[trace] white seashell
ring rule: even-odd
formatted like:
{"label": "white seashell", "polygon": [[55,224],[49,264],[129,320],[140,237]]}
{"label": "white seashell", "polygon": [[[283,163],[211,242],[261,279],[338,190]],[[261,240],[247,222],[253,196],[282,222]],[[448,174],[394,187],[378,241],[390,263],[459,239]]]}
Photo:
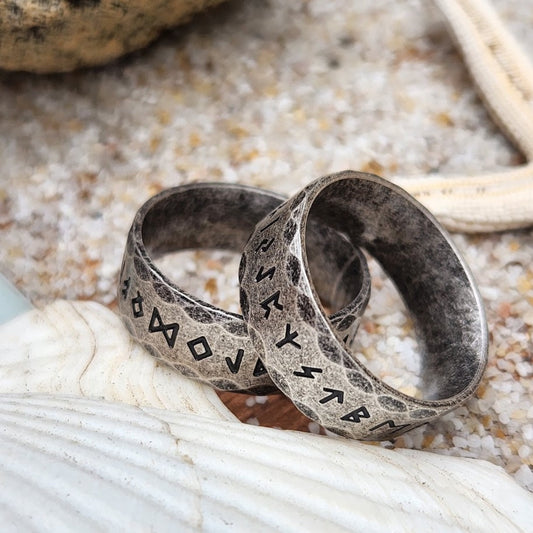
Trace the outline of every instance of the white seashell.
{"label": "white seashell", "polygon": [[42,311],[31,311],[0,327],[0,531],[105,531],[116,530],[139,531],[347,531],[531,531],[533,498],[498,467],[482,461],[455,458],[414,451],[392,451],[354,441],[239,424],[210,389],[169,371],[130,341],[117,316],[98,304],[56,302]]}
{"label": "white seashell", "polygon": [[0,328],[0,393],[28,392],[62,394],[104,399],[141,406],[149,406],[213,417],[218,419],[237,420],[221,402],[214,391],[180,375],[168,367],[157,362],[139,345],[133,341],[117,316],[101,305],[91,302],[70,303],[65,301],[57,301],[42,311],[34,310],[19,316]]}

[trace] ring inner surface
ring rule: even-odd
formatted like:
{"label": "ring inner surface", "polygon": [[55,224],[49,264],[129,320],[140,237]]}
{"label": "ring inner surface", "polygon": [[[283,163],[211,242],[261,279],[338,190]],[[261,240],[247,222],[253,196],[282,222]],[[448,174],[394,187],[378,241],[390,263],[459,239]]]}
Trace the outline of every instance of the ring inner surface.
{"label": "ring inner surface", "polygon": [[[168,253],[193,249],[218,249],[241,253],[256,224],[282,203],[283,197],[267,192],[235,187],[204,186],[177,191],[155,202],[145,214],[141,229],[145,250],[153,260]],[[325,305],[335,312],[345,307],[357,298],[361,289],[364,272],[360,256],[354,256],[354,248],[345,237],[311,222],[309,234],[310,261],[309,266],[318,294]]]}
{"label": "ring inner surface", "polygon": [[369,286],[370,281],[365,259],[361,252],[355,248],[349,240],[331,228],[311,219],[306,227],[306,248],[304,252],[307,256],[312,283],[323,305],[335,312],[358,300],[362,307],[366,306],[367,298],[361,293],[364,284]]}
{"label": "ring inner surface", "polygon": [[341,179],[326,186],[316,197],[310,207],[309,215],[347,235],[354,245],[364,247],[380,264],[399,290],[415,323],[417,331],[421,338],[422,360],[421,376],[424,399],[429,400],[449,399],[469,387],[482,365],[484,338],[483,314],[475,291],[461,261],[446,237],[420,209],[402,194],[375,181],[360,179]]}
{"label": "ring inner surface", "polygon": [[188,188],[163,198],[152,206],[145,216],[142,225],[142,236],[147,253],[154,258],[166,253],[190,249],[221,249],[240,253],[257,223],[284,200],[282,197],[265,193],[260,194],[251,190],[215,186],[211,188],[206,187]]}

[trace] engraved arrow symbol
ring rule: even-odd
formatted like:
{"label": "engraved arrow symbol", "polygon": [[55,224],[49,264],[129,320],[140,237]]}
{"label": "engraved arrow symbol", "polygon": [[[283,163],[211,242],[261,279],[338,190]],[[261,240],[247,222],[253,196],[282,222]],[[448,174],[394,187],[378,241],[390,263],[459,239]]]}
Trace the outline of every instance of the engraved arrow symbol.
{"label": "engraved arrow symbol", "polygon": [[342,404],[344,400],[344,392],[341,390],[334,389],[328,388],[323,388],[324,392],[327,392],[332,393],[327,396],[319,400],[319,403],[324,404],[334,399],[337,399],[338,404]]}

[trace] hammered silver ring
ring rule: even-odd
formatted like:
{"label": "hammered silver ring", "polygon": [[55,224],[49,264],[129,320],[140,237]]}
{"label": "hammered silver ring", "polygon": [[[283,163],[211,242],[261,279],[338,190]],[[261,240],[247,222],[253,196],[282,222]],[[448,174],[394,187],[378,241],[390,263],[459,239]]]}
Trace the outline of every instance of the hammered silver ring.
{"label": "hammered silver ring", "polygon": [[[252,341],[274,382],[302,413],[337,434],[365,440],[389,439],[430,421],[456,407],[472,395],[478,385],[487,361],[487,327],[481,300],[470,271],[448,235],[429,212],[405,191],[379,177],[364,173],[348,171],[317,179],[258,224],[245,247],[240,266],[241,306]],[[409,309],[424,345],[422,356],[421,383],[422,399],[407,396],[381,381],[353,356],[332,327],[317,296],[315,281],[309,263],[311,256],[307,247],[309,234],[308,217],[347,235],[351,243],[364,248],[378,261],[395,284]],[[257,273],[274,268],[274,274],[267,278],[259,277]],[[276,297],[277,306],[268,305]]]}
{"label": "hammered silver ring", "polygon": [[[130,333],[155,357],[186,375],[219,389],[264,394],[277,390],[249,338],[242,316],[218,308],[189,294],[161,272],[154,262],[161,254],[189,249],[220,249],[241,252],[256,223],[285,201],[285,197],[252,187],[217,183],[186,184],[166,190],[149,199],[138,211],[129,232],[118,287],[118,303],[121,316]],[[310,264],[317,290],[326,305],[336,311],[330,319],[335,331],[347,346],[351,345],[370,294],[370,278],[364,255],[341,234],[312,220],[309,234]],[[275,274],[271,264],[255,272],[256,280],[269,280]],[[262,304],[267,313],[275,313],[279,306],[277,295]],[[267,251],[270,244],[261,242],[258,249]],[[293,272],[299,265],[292,265]]]}

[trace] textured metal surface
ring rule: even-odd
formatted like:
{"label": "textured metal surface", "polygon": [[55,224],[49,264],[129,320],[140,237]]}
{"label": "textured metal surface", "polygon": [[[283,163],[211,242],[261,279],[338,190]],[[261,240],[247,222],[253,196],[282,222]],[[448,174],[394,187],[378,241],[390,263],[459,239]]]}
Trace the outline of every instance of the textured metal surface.
{"label": "textured metal surface", "polygon": [[[284,197],[260,189],[238,185],[201,183],[185,185],[166,190],[150,199],[138,212],[131,227],[124,256],[118,291],[119,308],[123,319],[130,332],[152,355],[188,376],[207,383],[219,389],[263,393],[277,390],[252,344],[241,316],[215,307],[185,292],[163,274],[153,262],[160,254],[188,249],[221,249],[241,252],[256,223],[284,201]],[[309,235],[310,267],[317,291],[325,305],[336,311],[330,318],[337,332],[349,346],[352,341],[370,294],[370,278],[364,257],[343,235],[311,221]],[[273,275],[267,264],[255,277],[267,280]]]}
{"label": "textured metal surface", "polygon": [[[335,432],[346,436],[371,440],[391,438],[427,422],[457,406],[472,394],[478,384],[487,361],[487,331],[483,308],[471,274],[446,233],[423,207],[403,190],[378,177],[368,174],[348,171],[316,180],[258,224],[245,248],[240,267],[241,306],[251,337],[273,380],[304,414]],[[422,357],[422,379],[423,400],[409,397],[381,382],[350,354],[328,322],[313,286],[306,243],[309,235],[306,223],[308,216],[345,233],[354,244],[363,247],[378,260],[396,285],[413,317],[424,346]],[[256,280],[256,272],[273,264],[277,268],[271,279]],[[264,305],[278,293],[278,306],[267,313]]]}

